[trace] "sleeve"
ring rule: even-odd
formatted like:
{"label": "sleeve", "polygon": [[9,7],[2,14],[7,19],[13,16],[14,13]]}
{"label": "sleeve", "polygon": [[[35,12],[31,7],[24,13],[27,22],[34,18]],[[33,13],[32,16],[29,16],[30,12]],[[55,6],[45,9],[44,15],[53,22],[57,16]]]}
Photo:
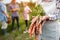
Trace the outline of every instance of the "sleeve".
{"label": "sleeve", "polygon": [[49,5],[47,3],[47,7],[45,4],[42,6],[46,14],[46,16],[47,16],[51,17],[48,19],[53,20],[59,19],[58,18],[58,14],[59,16],[57,9],[56,8],[56,4],[57,3],[53,2]]}
{"label": "sleeve", "polygon": [[31,10],[29,6],[28,8],[30,10]]}
{"label": "sleeve", "polygon": [[11,3],[8,8],[9,8],[10,11],[12,8]]}
{"label": "sleeve", "polygon": [[53,20],[55,20],[60,19],[60,11],[57,10],[57,12],[56,10],[54,15],[49,15],[50,18],[48,19]]}
{"label": "sleeve", "polygon": [[1,10],[3,12],[7,12],[7,9],[5,5],[2,5]]}

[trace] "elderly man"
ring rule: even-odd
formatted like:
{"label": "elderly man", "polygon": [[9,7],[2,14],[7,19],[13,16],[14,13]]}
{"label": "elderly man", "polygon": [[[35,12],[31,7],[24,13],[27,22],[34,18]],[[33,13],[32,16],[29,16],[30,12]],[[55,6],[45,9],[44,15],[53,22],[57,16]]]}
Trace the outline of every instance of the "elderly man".
{"label": "elderly man", "polygon": [[43,39],[41,40],[59,40],[59,33],[60,25],[58,21],[56,20],[60,19],[60,15],[59,17],[60,13],[59,15],[60,12],[58,11],[59,7],[57,10],[56,5],[56,0],[51,0],[53,1],[48,0],[44,0],[41,4],[46,14],[47,17],[48,15],[49,19],[44,25],[42,31],[43,29],[43,31],[42,35],[38,35],[39,39],[39,40]]}
{"label": "elderly man", "polygon": [[2,1],[4,0],[0,0],[0,23],[2,23],[2,27],[1,27],[3,35],[7,34],[6,33],[7,23],[6,24],[7,21],[8,16],[9,17],[6,10],[6,6],[4,5]]}

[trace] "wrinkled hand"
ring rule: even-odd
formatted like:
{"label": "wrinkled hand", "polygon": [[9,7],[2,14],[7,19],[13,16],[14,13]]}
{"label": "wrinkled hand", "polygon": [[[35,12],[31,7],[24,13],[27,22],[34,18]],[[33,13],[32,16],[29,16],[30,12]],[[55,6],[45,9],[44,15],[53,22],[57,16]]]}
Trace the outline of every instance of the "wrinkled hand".
{"label": "wrinkled hand", "polygon": [[49,18],[49,16],[43,16],[42,20],[50,19]]}

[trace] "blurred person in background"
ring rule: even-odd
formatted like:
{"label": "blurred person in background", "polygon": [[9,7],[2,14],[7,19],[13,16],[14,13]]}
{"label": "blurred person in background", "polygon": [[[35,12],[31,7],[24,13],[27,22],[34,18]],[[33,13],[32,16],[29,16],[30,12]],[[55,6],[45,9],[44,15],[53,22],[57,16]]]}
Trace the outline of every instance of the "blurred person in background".
{"label": "blurred person in background", "polygon": [[7,13],[6,5],[3,4],[5,3],[1,2],[4,0],[0,0],[0,23],[2,23],[2,27],[1,27],[3,35],[7,34],[6,33],[7,25],[8,27],[7,20],[8,22],[7,18],[9,18],[9,15]]}
{"label": "blurred person in background", "polygon": [[27,28],[28,30],[28,26],[29,16],[30,12],[32,12],[32,11],[28,5],[28,3],[27,2],[23,2],[24,9],[23,14],[26,26],[26,31],[24,33],[28,32],[28,31]]}
{"label": "blurred person in background", "polygon": [[9,6],[9,10],[11,11],[12,15],[11,14],[12,18],[12,30],[14,30],[14,25],[16,19],[17,22],[18,31],[19,29],[20,25],[19,20],[19,13],[20,9],[18,3],[17,5],[16,0],[12,0]]}

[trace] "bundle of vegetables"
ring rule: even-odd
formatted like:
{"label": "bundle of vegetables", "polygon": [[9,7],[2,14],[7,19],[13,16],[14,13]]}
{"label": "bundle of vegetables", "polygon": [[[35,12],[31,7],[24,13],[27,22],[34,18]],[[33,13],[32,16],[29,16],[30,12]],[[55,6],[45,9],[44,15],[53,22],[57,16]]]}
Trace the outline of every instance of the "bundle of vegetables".
{"label": "bundle of vegetables", "polygon": [[[45,16],[41,17],[39,16],[37,16],[33,18],[31,22],[31,24],[29,29],[29,33],[30,39],[35,32],[35,36],[36,40],[38,40],[38,35],[39,33],[42,34],[42,28],[44,24],[48,19],[49,21],[49,17]],[[42,21],[42,19],[43,19],[43,20]]]}
{"label": "bundle of vegetables", "polygon": [[42,7],[40,6],[42,5],[38,5],[34,7],[33,6],[31,16],[38,16],[36,15],[44,16],[45,14],[45,13]]}

